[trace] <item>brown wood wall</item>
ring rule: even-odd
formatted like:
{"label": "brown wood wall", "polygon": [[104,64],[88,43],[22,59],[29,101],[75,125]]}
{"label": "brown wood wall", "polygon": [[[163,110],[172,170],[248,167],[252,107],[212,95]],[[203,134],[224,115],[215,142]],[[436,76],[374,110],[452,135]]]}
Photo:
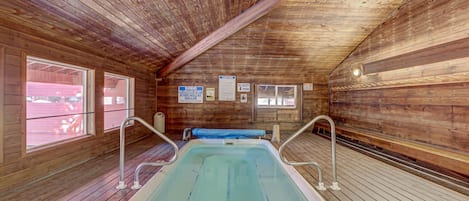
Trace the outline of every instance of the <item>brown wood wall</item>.
{"label": "brown wood wall", "polygon": [[[281,130],[286,132],[298,129],[304,124],[303,121],[309,121],[317,115],[328,113],[328,95],[327,80],[323,77],[314,77],[308,73],[301,77],[287,77],[281,74],[262,75],[236,71],[236,67],[244,64],[244,61],[238,62],[234,61],[233,63],[220,66],[219,69],[199,67],[188,64],[183,68],[162,81],[158,83],[158,111],[166,113],[166,128],[168,133],[181,135],[183,128],[190,128],[198,127],[209,128],[253,128],[271,130],[274,124],[279,124]],[[260,120],[255,118],[255,112],[262,113],[261,109],[255,109],[253,104],[254,98],[254,84],[293,84],[300,85],[307,82],[312,82],[314,79],[314,91],[301,91],[303,104],[302,113],[302,121],[298,119],[298,115],[292,114],[291,118],[284,117],[283,120],[278,121],[268,120]],[[251,83],[251,92],[246,92],[248,95],[248,103],[240,103],[240,92],[236,92],[236,101],[218,101],[218,75],[237,75],[237,82],[246,83]],[[178,86],[204,86],[204,92],[206,87],[215,88],[216,94],[216,101],[205,101],[201,104],[194,104],[178,103]],[[211,59],[218,59],[222,60],[223,56]],[[283,114],[288,113],[288,110],[283,110]],[[209,54],[214,50],[208,50]],[[273,113],[263,115],[274,115]],[[297,90],[302,90],[301,86]]]}
{"label": "brown wood wall", "polygon": [[[112,60],[99,57],[38,38],[0,27],[0,70],[4,70],[0,74],[0,89],[4,89],[0,95],[2,105],[0,105],[1,112],[0,125],[0,143],[0,152],[3,163],[0,159],[0,192],[34,180],[83,162],[104,153],[118,148],[119,142],[118,130],[103,133],[103,99],[104,71],[135,77],[136,86],[135,111],[136,115],[152,122],[152,114],[155,110],[155,93],[156,87],[153,73],[112,61]],[[22,144],[25,119],[24,108],[25,97],[23,88],[24,82],[22,78],[22,59],[24,54],[86,67],[94,69],[96,78],[95,89],[96,102],[95,107],[96,135],[54,147],[26,154]],[[146,136],[148,132],[140,126],[133,126],[127,134],[127,142],[134,141]]]}
{"label": "brown wood wall", "polygon": [[371,133],[394,137],[435,147],[452,150],[467,154],[469,150],[469,56],[422,65],[364,75],[357,77],[352,76],[352,68],[359,68],[364,64],[416,51],[469,37],[469,1],[463,0],[441,1],[412,0],[403,5],[392,17],[382,24],[339,66],[330,74],[330,113],[340,127],[356,129]]}

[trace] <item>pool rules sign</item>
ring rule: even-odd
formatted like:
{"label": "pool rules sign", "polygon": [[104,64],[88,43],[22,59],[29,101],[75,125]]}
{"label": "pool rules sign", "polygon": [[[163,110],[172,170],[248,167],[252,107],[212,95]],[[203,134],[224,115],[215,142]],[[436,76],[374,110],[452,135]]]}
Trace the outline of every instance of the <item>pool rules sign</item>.
{"label": "pool rules sign", "polygon": [[178,103],[203,103],[203,86],[179,86],[178,89]]}
{"label": "pool rules sign", "polygon": [[235,101],[236,99],[236,76],[230,75],[219,75],[219,100],[222,101]]}

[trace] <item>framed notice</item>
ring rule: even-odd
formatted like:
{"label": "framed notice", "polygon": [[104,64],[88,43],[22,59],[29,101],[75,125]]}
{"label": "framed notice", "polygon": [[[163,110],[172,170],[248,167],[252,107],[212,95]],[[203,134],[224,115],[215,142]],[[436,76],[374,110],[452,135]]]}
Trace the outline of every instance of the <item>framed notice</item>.
{"label": "framed notice", "polygon": [[227,75],[220,75],[219,78],[219,100],[222,101],[235,101],[236,99],[235,94],[236,96],[236,76],[231,75],[225,76]]}
{"label": "framed notice", "polygon": [[179,86],[178,89],[178,103],[203,103],[203,86]]}
{"label": "framed notice", "polygon": [[303,91],[313,91],[313,83],[303,83]]}
{"label": "framed notice", "polygon": [[243,103],[247,103],[247,94],[243,94],[245,93],[241,94],[240,95],[240,102]]}
{"label": "framed notice", "polygon": [[206,101],[214,101],[215,99],[215,88],[206,88]]}
{"label": "framed notice", "polygon": [[238,83],[237,86],[237,91],[240,92],[250,92],[250,83]]}

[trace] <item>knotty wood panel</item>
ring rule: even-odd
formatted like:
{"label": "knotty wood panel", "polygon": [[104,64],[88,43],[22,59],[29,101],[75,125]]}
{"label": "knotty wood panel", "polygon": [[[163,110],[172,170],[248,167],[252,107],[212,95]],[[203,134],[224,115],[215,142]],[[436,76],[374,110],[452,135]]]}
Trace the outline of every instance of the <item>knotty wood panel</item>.
{"label": "knotty wood panel", "polygon": [[[109,131],[105,133],[103,129],[103,101],[104,71],[134,77],[136,81],[136,95],[135,114],[150,122],[152,121],[152,114],[155,109],[155,92],[156,88],[153,73],[137,66],[130,66],[78,50],[29,35],[17,32],[0,26],[0,46],[5,47],[2,61],[4,76],[2,82],[4,89],[1,94],[3,102],[2,106],[3,126],[3,137],[4,145],[2,149],[4,160],[0,167],[0,191],[14,188],[19,185],[41,178],[78,164],[102,154],[118,148],[119,141],[118,130]],[[24,54],[90,68],[95,70],[95,122],[96,135],[86,137],[53,147],[30,153],[24,154],[23,132],[25,119],[24,109],[25,95],[23,89],[22,63]],[[137,125],[128,129],[126,140],[131,142],[147,136],[149,132],[141,126]]]}
{"label": "knotty wood panel", "polygon": [[[469,15],[469,2],[464,0],[442,1],[434,1],[416,0],[406,2],[392,17],[382,24],[369,36],[330,75],[330,114],[335,119],[338,126],[354,129],[360,129],[372,134],[391,136],[403,140],[442,150],[451,150],[467,155],[469,151],[469,137],[467,124],[469,124],[469,106],[467,89],[469,85],[469,57],[453,58],[452,51],[448,50],[429,59],[419,58],[419,63],[415,63],[404,61],[396,63],[397,67],[392,67],[387,71],[356,77],[352,76],[352,68],[359,68],[364,64],[394,58],[400,55],[411,55],[422,51],[439,52],[443,44],[452,44],[462,40],[466,40],[469,33],[467,22]],[[406,155],[405,149],[396,149],[397,152]],[[430,160],[431,163],[438,163]]]}

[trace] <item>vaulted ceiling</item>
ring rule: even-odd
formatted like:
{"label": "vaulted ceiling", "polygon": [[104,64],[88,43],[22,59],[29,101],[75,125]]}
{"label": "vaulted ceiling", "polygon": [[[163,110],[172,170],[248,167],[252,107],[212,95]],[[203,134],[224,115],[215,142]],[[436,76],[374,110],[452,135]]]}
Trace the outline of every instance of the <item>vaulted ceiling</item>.
{"label": "vaulted ceiling", "polygon": [[[123,0],[119,1],[109,0],[33,0],[29,1],[0,1],[0,25],[34,35],[69,46],[126,63],[139,65],[154,71],[161,69],[195,44],[253,5],[259,0]],[[402,0],[283,0],[278,6],[266,15],[222,42],[192,62],[190,67],[221,67],[221,65],[207,62],[212,57],[222,57],[232,59],[245,59],[246,66],[240,68],[252,67],[261,71],[289,70],[293,69],[304,72],[327,74],[334,68],[363,40],[401,4]],[[217,50],[229,50],[227,55],[216,55]]]}
{"label": "vaulted ceiling", "polygon": [[177,72],[181,74],[214,72],[225,73],[236,73],[255,74],[259,76],[283,75],[287,77],[311,76],[320,77],[325,77],[351,53],[373,30],[392,15],[401,4],[401,0],[306,0],[283,0],[278,6],[263,17],[233,35],[212,48],[189,63]]}
{"label": "vaulted ceiling", "polygon": [[53,41],[97,54],[136,64],[140,64],[156,70],[171,61],[183,52],[234,17],[253,5],[258,0],[193,0],[189,1],[175,0],[74,0],[67,1],[61,0],[47,0],[13,1],[0,1],[0,24]]}

